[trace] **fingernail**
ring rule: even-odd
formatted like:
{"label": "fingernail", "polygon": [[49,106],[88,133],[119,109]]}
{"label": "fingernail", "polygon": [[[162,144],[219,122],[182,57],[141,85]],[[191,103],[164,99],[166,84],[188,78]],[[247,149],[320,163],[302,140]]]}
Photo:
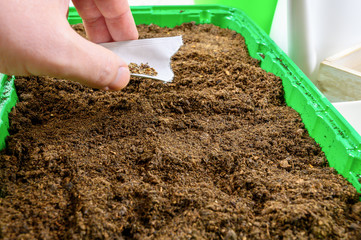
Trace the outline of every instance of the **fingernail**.
{"label": "fingernail", "polygon": [[108,89],[111,90],[120,90],[124,88],[129,82],[130,77],[130,73],[129,68],[125,67],[120,67],[118,70],[118,72],[115,80],[110,84],[109,83]]}

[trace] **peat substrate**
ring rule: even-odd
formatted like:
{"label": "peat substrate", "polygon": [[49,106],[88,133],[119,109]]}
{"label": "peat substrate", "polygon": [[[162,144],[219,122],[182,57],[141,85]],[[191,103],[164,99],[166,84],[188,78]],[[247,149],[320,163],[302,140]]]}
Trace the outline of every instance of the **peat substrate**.
{"label": "peat substrate", "polygon": [[[46,77],[18,77],[15,81],[19,101],[10,115],[11,126],[6,148],[0,155],[0,238],[9,239],[252,239],[360,239],[361,204],[355,188],[328,166],[327,159],[318,144],[310,137],[301,120],[299,114],[285,104],[282,82],[278,77],[261,69],[258,61],[250,57],[243,37],[235,32],[210,25],[198,25],[188,23],[172,28],[161,28],[154,25],[138,27],[141,38],[183,35],[184,44],[171,61],[175,76],[172,83],[133,77],[125,90],[112,92],[89,88],[74,82]],[[77,26],[78,31],[83,31],[81,26]]]}

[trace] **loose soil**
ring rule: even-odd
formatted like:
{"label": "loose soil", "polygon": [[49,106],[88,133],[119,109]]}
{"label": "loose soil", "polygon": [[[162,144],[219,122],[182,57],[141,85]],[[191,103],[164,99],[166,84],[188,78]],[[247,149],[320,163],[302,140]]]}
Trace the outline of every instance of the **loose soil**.
{"label": "loose soil", "polygon": [[5,239],[226,239],[360,239],[361,204],[354,188],[331,168],[327,164],[324,154],[305,129],[298,114],[285,105],[283,88],[279,78],[259,68],[259,62],[248,55],[243,37],[232,31],[209,25],[184,24],[173,29],[150,26],[138,26],[142,38],[183,35],[185,44],[173,58],[172,65],[175,75],[174,82],[167,84],[158,81],[133,78],[125,91],[109,92],[92,89],[73,82],[45,77],[18,77],[15,83],[20,101],[10,115],[11,125],[7,149],[0,154],[0,236]]}

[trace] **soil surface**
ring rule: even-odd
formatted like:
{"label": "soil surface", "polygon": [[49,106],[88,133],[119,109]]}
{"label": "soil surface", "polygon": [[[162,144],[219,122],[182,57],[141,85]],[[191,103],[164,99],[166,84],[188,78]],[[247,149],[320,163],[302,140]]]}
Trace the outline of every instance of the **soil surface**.
{"label": "soil surface", "polygon": [[8,148],[0,154],[0,238],[7,239],[249,239],[360,239],[361,204],[354,188],[328,165],[323,152],[307,132],[297,113],[285,105],[281,79],[260,69],[258,61],[249,57],[243,37],[230,30],[226,30],[210,25],[185,24],[172,29],[149,26],[138,26],[142,38],[183,35],[185,44],[173,58],[174,82],[167,84],[153,80],[133,78],[125,91],[109,92],[92,89],[73,82],[45,77],[20,77],[15,81],[20,101],[11,114],[11,135],[8,139]]}

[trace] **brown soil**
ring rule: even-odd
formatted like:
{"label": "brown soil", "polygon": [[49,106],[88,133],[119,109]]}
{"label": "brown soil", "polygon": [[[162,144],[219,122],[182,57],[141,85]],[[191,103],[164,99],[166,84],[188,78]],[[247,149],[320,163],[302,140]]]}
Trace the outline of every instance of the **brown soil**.
{"label": "brown soil", "polygon": [[344,179],[328,167],[323,153],[318,145],[309,136],[297,113],[285,105],[281,80],[259,68],[257,61],[249,57],[243,38],[234,32],[207,25],[184,24],[173,29],[145,26],[138,27],[142,38],[181,35],[186,43],[173,58],[174,82],[167,84],[152,80],[134,79],[123,92],[107,92],[88,88],[70,81],[33,77],[16,79],[16,85],[20,100],[11,116],[11,135],[8,139],[8,148],[0,154],[0,236],[5,239],[116,239],[311,239],[358,239],[361,235],[361,204],[354,188]]}

